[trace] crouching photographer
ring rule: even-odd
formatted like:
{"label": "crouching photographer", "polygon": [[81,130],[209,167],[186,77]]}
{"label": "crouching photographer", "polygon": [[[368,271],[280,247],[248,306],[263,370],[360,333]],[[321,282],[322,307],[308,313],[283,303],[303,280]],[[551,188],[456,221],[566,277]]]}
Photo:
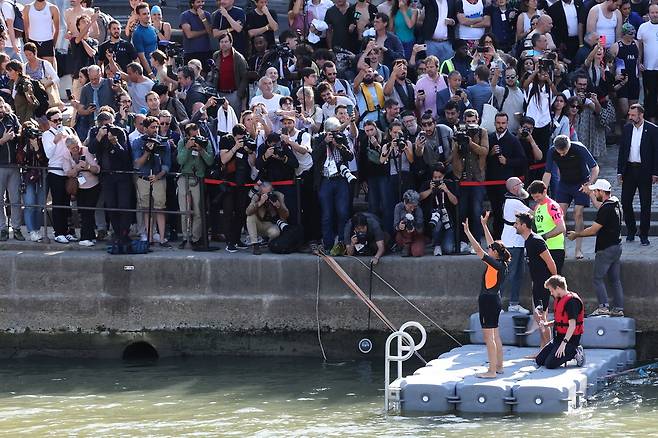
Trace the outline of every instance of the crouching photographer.
{"label": "crouching photographer", "polygon": [[395,236],[396,244],[402,248],[402,257],[420,257],[424,255],[425,241],[425,237],[423,233],[423,212],[419,205],[420,197],[417,191],[411,190],[407,190],[403,196],[403,200],[395,206],[394,213],[394,221],[397,231]]}
{"label": "crouching photographer", "polygon": [[181,211],[192,210],[192,215],[182,215],[183,240],[178,248],[183,249],[189,240],[193,249],[198,249],[202,243],[201,239],[203,231],[201,213],[201,186],[207,168],[214,163],[214,148],[207,138],[199,135],[199,128],[194,122],[185,126],[185,137],[180,139],[177,149],[177,161],[180,166],[180,175],[177,182],[179,207]]}
{"label": "crouching photographer", "polygon": [[433,251],[434,256],[440,256],[444,254],[451,254],[455,252],[455,240],[454,221],[450,214],[459,201],[455,193],[457,193],[457,185],[455,181],[446,179],[446,171],[445,166],[441,163],[437,163],[432,171],[432,179],[424,184],[424,190],[420,192],[420,200],[423,204],[424,211],[430,211],[428,225],[431,231]]}
{"label": "crouching photographer", "polygon": [[280,192],[274,191],[271,183],[267,182],[262,182],[258,187],[258,191],[253,196],[249,205],[246,210],[247,219],[246,220],[247,228],[252,244],[254,255],[260,255],[261,253],[258,243],[258,236],[267,237],[270,241],[280,235],[282,230],[288,226],[287,220],[289,216],[289,212],[286,206],[284,195]]}
{"label": "crouching photographer", "polygon": [[339,132],[341,125],[338,119],[334,117],[330,117],[325,121],[324,126],[326,132],[318,137],[318,145],[313,150],[312,155],[314,166],[314,184],[317,189],[320,202],[322,237],[324,248],[328,251],[333,247],[336,236],[340,241],[343,235],[340,235],[348,218],[350,205],[349,192],[349,183],[357,179],[349,170],[347,164],[355,157],[349,148],[346,136]]}
{"label": "crouching photographer", "polygon": [[378,219],[373,213],[357,213],[345,224],[344,237],[346,244],[346,254],[350,256],[372,256],[372,264],[377,265],[385,250],[385,242],[386,236],[382,229]]}

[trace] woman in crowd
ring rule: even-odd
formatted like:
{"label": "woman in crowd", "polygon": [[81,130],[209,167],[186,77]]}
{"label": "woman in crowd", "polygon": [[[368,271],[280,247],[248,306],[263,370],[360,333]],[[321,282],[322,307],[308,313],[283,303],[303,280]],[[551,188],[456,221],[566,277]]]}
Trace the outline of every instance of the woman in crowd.
{"label": "woman in crowd", "polygon": [[64,105],[59,98],[59,87],[60,79],[52,65],[49,61],[37,57],[37,48],[34,43],[30,42],[25,44],[23,49],[26,60],[25,67],[25,72],[31,79],[40,81],[43,85],[49,95],[49,102],[50,106],[57,106],[63,109]]}
{"label": "woman in crowd", "polygon": [[541,150],[546,151],[550,145],[552,126],[550,114],[550,110],[552,99],[557,93],[554,85],[550,77],[549,73],[541,69],[537,69],[523,81],[523,87],[526,91],[527,100],[526,116],[533,118],[535,122],[535,126],[533,132],[533,137]]}
{"label": "woman in crowd", "polygon": [[566,135],[570,137],[570,133],[567,100],[564,94],[561,93],[556,95],[551,107],[551,115],[553,122],[553,126],[551,138],[551,144],[553,139],[558,135]]}
{"label": "woman in crowd", "polygon": [[536,63],[533,57],[524,57],[522,61],[518,63],[517,68],[518,76],[521,83],[523,83],[536,69]]}
{"label": "woman in crowd", "polygon": [[307,9],[304,15],[304,10],[305,0],[291,0],[289,1],[287,17],[288,17],[289,28],[293,31],[306,37],[308,35],[310,24],[315,17],[312,10]]}
{"label": "woman in crowd", "polygon": [[170,22],[162,21],[162,10],[160,6],[154,5],[151,9],[151,15],[152,25],[156,30],[158,41],[170,41],[172,29]]}
{"label": "woman in crowd", "polygon": [[395,0],[392,9],[390,16],[392,18],[389,23],[389,30],[395,33],[400,40],[404,49],[405,57],[408,61],[410,58],[415,41],[414,31],[418,17],[418,9],[410,7],[410,0]]}
{"label": "woman in crowd", "polygon": [[595,158],[605,154],[606,148],[605,128],[606,124],[602,118],[603,112],[607,110],[609,100],[607,95],[612,91],[612,87],[611,83],[614,79],[610,71],[606,59],[606,50],[598,44],[596,44],[585,61],[584,65],[586,69],[591,87],[593,92],[589,98],[585,100],[585,107],[590,107],[592,111],[585,110],[581,113],[580,122],[578,126],[578,135],[579,139],[589,150]]}
{"label": "woman in crowd", "polygon": [[23,71],[23,66],[19,61],[13,60],[7,63],[6,68],[7,75],[11,81],[10,85],[12,92],[14,104],[14,112],[21,122],[24,123],[34,117],[34,111],[38,104],[38,101],[35,96],[30,79]]}
{"label": "woman in crowd", "polygon": [[7,64],[10,60],[10,56],[3,52],[0,52],[0,95],[5,101],[10,102],[12,101],[12,92],[10,88],[10,80],[7,74],[6,68]]}
{"label": "woman in crowd", "polygon": [[516,27],[516,37],[517,41],[523,39],[532,29],[532,25],[531,27],[533,17],[544,14],[543,11],[537,9],[538,4],[538,0],[522,0],[520,7],[520,12],[517,18]]}
{"label": "woman in crowd", "polygon": [[151,53],[151,64],[155,72],[156,82],[168,86],[169,90],[172,91],[178,87],[178,81],[171,78],[169,74],[167,62],[168,58],[166,54],[159,50],[157,50]]}
{"label": "woman in crowd", "polygon": [[[64,162],[63,168],[68,178],[77,178],[78,186],[76,197],[78,207],[85,207],[92,208],[96,206],[100,192],[100,188],[98,175],[100,172],[100,167],[97,162],[95,156],[88,151],[87,147],[80,145],[80,140],[75,136],[67,138],[65,142],[67,148],[70,154]],[[93,246],[95,237],[95,214],[94,210],[80,209],[79,212],[81,219],[81,232],[79,245],[84,246]]]}
{"label": "woman in crowd", "polygon": [[[23,124],[20,139],[19,149],[17,153],[19,164],[31,167],[45,167],[49,164],[43,148],[39,127],[34,121],[28,121]],[[25,186],[25,191],[23,195],[23,201],[25,205],[45,205],[47,189],[40,169],[26,169],[22,174],[22,181]],[[38,207],[26,207],[24,213],[25,224],[31,241],[36,242],[42,241],[41,227],[43,224],[43,216],[42,209]],[[9,109],[5,107],[5,112]]]}
{"label": "woman in crowd", "polygon": [[577,127],[579,123],[580,115],[582,108],[582,103],[581,99],[577,96],[572,96],[567,100],[567,104],[566,113],[568,118],[569,124],[569,136],[572,141],[578,141]]}
{"label": "woman in crowd", "polygon": [[308,86],[306,86],[297,90],[297,101],[301,102],[298,107],[300,117],[297,118],[297,124],[296,128],[302,130],[306,129],[313,134],[318,133],[322,126],[323,117],[322,110],[319,105],[315,104],[315,98],[313,88]]}
{"label": "woman in crowd", "polygon": [[478,301],[480,321],[487,350],[488,360],[488,370],[484,373],[476,374],[476,377],[490,379],[496,378],[498,374],[503,374],[503,355],[502,344],[499,331],[499,318],[502,308],[500,292],[500,287],[504,283],[511,255],[501,241],[494,241],[488,228],[489,211],[481,220],[487,244],[486,253],[470,231],[468,219],[463,223],[464,232],[476,254],[486,264],[486,269],[483,275],[482,286]]}

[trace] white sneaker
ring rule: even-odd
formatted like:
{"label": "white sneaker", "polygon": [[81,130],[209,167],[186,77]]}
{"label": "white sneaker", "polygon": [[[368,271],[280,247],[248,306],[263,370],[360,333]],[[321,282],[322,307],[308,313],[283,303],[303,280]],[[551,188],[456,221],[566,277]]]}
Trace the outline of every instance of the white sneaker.
{"label": "white sneaker", "polygon": [[516,304],[518,305],[512,305],[508,306],[508,312],[514,312],[524,314],[530,314],[530,312],[529,310],[524,308],[520,305]]}
{"label": "white sneaker", "polygon": [[30,239],[30,241],[34,242],[38,242],[42,239],[38,231],[34,230],[36,231],[32,231],[29,233]]}
{"label": "white sneaker", "polygon": [[154,242],[158,242],[162,241],[160,239],[160,234],[158,233],[154,233],[153,236],[153,240]]}
{"label": "white sneaker", "polygon": [[68,234],[64,237],[70,242],[75,242],[79,240],[76,236],[69,234]]}
{"label": "white sneaker", "polygon": [[140,238],[140,241],[146,241],[148,240],[146,234],[147,233],[141,233],[139,234]]}
{"label": "white sneaker", "polygon": [[442,256],[442,251],[440,246],[435,246],[433,252],[434,256]]}
{"label": "white sneaker", "polygon": [[468,252],[470,247],[470,245],[469,244],[465,242],[461,242],[460,245],[460,251],[461,253]]}
{"label": "white sneaker", "polygon": [[468,248],[469,252],[471,255],[475,255],[476,253],[475,249],[471,246],[469,244]]}
{"label": "white sneaker", "polygon": [[83,240],[78,243],[81,246],[85,247],[89,247],[94,246],[94,242],[93,242],[90,240]]}
{"label": "white sneaker", "polygon": [[68,244],[69,242],[69,240],[63,235],[59,235],[54,238],[55,242],[63,244]]}

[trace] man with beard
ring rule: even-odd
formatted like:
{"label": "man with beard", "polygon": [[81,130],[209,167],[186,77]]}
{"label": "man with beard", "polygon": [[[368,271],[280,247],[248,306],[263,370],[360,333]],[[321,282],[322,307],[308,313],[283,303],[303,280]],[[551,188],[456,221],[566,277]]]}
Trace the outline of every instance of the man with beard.
{"label": "man with beard", "polygon": [[354,82],[354,89],[357,99],[357,104],[360,116],[359,128],[363,128],[363,123],[367,120],[377,121],[379,117],[380,111],[384,106],[385,100],[383,87],[379,82],[375,82],[375,71],[370,67],[359,70]]}
{"label": "man with beard", "polygon": [[[579,237],[587,237],[596,235],[595,256],[593,275],[593,284],[600,306],[589,316],[608,316],[623,317],[623,291],[620,276],[620,260],[622,252],[621,237],[621,230],[622,218],[620,201],[615,196],[611,196],[611,185],[606,179],[599,179],[593,184],[588,186],[585,190],[594,205],[598,210],[597,215],[592,225],[582,231],[569,231],[566,236],[572,241]],[[608,296],[605,281],[606,276],[613,290],[613,307],[611,310],[608,303]]]}
{"label": "man with beard", "polygon": [[347,80],[337,78],[337,71],[335,63],[332,61],[326,61],[322,67],[322,72],[326,82],[332,87],[333,91],[336,95],[343,96],[349,98],[355,105],[356,101],[352,88],[349,84]]}
{"label": "man with beard", "polygon": [[109,35],[109,39],[101,44],[98,49],[98,53],[97,58],[100,65],[107,67],[110,63],[107,57],[109,56],[113,57],[116,63],[122,71],[126,71],[128,65],[132,62],[139,62],[136,50],[132,43],[121,38],[121,25],[118,21],[114,20],[108,24]]}
{"label": "man with beard", "polygon": [[446,126],[453,131],[459,122],[461,114],[460,107],[458,103],[452,101],[448,101],[443,111],[443,114],[439,117],[438,123]]}
{"label": "man with beard", "polygon": [[351,105],[354,106],[354,102],[346,96],[338,95],[334,92],[330,83],[328,82],[323,82],[319,84],[317,91],[323,101],[322,108],[323,118],[327,119],[335,115],[335,110],[338,105],[343,105],[347,106]]}
{"label": "man with beard", "polygon": [[384,94],[399,103],[403,110],[415,110],[415,92],[414,85],[407,77],[407,61],[404,59],[399,59],[394,62],[392,73],[384,88]]}
{"label": "man with beard", "polygon": [[452,154],[452,144],[453,130],[447,126],[441,124],[437,125],[430,112],[426,112],[421,117],[421,127],[422,131],[417,135],[415,142],[414,152],[416,159],[413,164],[416,169],[416,173],[421,175],[420,179],[425,180],[429,177],[429,170],[435,167],[437,163],[442,163],[448,172],[451,168]]}

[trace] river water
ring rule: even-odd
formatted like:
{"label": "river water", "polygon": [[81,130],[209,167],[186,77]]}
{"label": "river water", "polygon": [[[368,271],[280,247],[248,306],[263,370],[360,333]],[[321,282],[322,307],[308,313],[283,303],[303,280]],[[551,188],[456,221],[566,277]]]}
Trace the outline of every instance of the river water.
{"label": "river water", "polygon": [[641,437],[658,436],[658,380],[630,377],[615,383],[602,392],[586,408],[574,413],[557,417],[469,417],[444,416],[407,418],[383,416],[383,368],[380,362],[358,361],[324,365],[321,360],[293,358],[213,358],[165,359],[150,363],[133,363],[114,361],[35,359],[0,362],[0,436],[176,437],[187,436],[281,436],[343,437],[360,436],[475,436],[545,437],[562,436],[596,436]]}

